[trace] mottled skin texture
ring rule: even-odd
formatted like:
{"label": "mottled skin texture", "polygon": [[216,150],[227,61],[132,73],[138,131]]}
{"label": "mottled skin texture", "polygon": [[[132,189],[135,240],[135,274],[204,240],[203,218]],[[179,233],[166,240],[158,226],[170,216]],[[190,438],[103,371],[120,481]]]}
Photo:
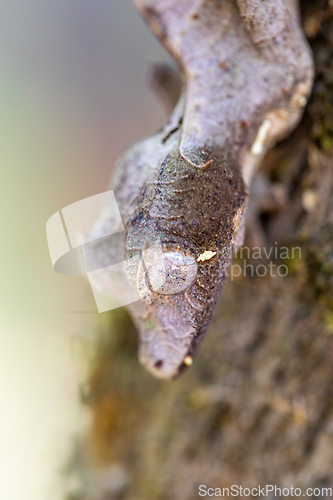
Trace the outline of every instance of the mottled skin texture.
{"label": "mottled skin texture", "polygon": [[[140,358],[157,374],[161,372],[166,376],[173,376],[175,366],[180,367],[185,356],[193,353],[201,340],[202,335],[206,330],[219,294],[224,283],[241,218],[244,211],[247,193],[241,176],[236,166],[232,168],[223,161],[222,155],[196,151],[197,158],[204,163],[207,156],[213,160],[209,166],[202,170],[195,167],[182,157],[178,149],[169,154],[152,180],[146,185],[138,208],[129,222],[126,247],[128,258],[132,257],[138,264],[141,250],[159,240],[163,249],[172,248],[189,251],[196,259],[207,250],[217,253],[211,259],[198,263],[197,277],[193,285],[182,293],[171,295],[154,294],[146,285],[143,296],[148,306],[139,323],[141,337]],[[133,276],[138,276],[138,265],[134,265]]]}
{"label": "mottled skin texture", "polygon": [[[132,147],[118,162],[116,178],[112,184],[126,231],[127,276],[137,288],[143,299],[128,306],[139,331],[140,338],[139,359],[157,377],[169,379],[178,375],[194,354],[205,333],[226,277],[234,249],[242,243],[248,190],[253,172],[258,166],[268,148],[289,132],[299,120],[311,89],[313,72],[311,56],[299,25],[295,2],[279,0],[252,1],[248,0],[134,0],[152,29],[181,67],[185,83],[183,94],[162,131]],[[159,245],[159,252],[174,250],[187,252],[196,259],[207,250],[217,253],[211,259],[198,262],[198,271],[194,283],[181,293],[168,295],[154,292],[149,283],[143,252],[154,244]],[[108,216],[106,208],[95,228],[96,237],[107,233]],[[105,261],[97,244],[96,260]],[[112,247],[102,251],[112,255]]]}

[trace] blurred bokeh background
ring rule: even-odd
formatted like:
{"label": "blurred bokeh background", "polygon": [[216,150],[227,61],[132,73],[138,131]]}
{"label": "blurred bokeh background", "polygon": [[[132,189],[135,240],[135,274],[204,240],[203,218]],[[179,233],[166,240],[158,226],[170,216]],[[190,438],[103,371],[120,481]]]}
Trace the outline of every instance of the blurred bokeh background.
{"label": "blurred bokeh background", "polygon": [[46,240],[45,225],[48,218],[62,207],[106,190],[116,157],[132,142],[152,133],[163,123],[164,113],[145,84],[148,60],[164,60],[168,57],[148,30],[130,1],[48,0],[1,0],[0,33],[0,162],[3,175],[1,202],[1,256],[0,379],[0,498],[4,500],[59,500],[64,498],[66,489],[61,472],[61,468],[69,452],[72,440],[90,420],[78,402],[78,385],[84,374],[89,356],[86,335],[97,314],[90,289],[83,277],[57,275],[52,269]]}

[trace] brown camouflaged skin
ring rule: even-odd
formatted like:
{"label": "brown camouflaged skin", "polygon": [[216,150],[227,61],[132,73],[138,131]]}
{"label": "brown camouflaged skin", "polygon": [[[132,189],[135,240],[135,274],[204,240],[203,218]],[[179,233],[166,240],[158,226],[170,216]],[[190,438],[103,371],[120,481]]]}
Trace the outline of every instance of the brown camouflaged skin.
{"label": "brown camouflaged skin", "polygon": [[[127,227],[127,259],[133,258],[158,239],[164,248],[176,248],[189,251],[196,259],[207,250],[217,252],[215,256],[207,261],[199,262],[196,282],[184,292],[174,295],[163,295],[151,292],[146,299],[148,307],[144,321],[138,321],[142,341],[141,356],[151,360],[151,370],[155,365],[165,373],[170,369],[170,376],[174,376],[175,362],[181,369],[184,356],[194,353],[205,332],[224,283],[235,243],[235,239],[244,210],[247,194],[243,179],[235,166],[232,170],[223,160],[223,154],[215,154],[200,150],[194,151],[201,163],[213,160],[206,168],[197,168],[184,159],[177,149],[167,156],[156,175],[146,183],[139,206]],[[137,266],[133,271],[133,275],[137,276]]]}

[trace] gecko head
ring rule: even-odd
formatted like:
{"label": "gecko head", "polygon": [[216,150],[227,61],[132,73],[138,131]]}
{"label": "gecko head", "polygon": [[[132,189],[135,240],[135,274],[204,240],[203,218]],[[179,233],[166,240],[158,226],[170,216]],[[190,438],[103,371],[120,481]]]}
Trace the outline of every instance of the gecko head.
{"label": "gecko head", "polygon": [[199,151],[195,154],[200,169],[176,152],[167,156],[156,176],[145,188],[137,211],[129,222],[127,228],[126,250],[127,254],[126,269],[127,275],[143,300],[136,308],[129,306],[140,335],[139,359],[154,376],[166,379],[174,378],[188,365],[207,330],[214,309],[227,276],[227,272],[237,240],[245,206],[246,192],[244,184],[236,167],[232,168],[218,156]]}
{"label": "gecko head", "polygon": [[139,360],[155,377],[166,379],[172,379],[176,377],[188,366],[192,363],[193,356],[205,333],[226,276],[223,272],[223,265],[226,269],[230,260],[230,255],[209,251],[196,255],[190,249],[169,243],[162,243],[157,240],[134,258],[127,260],[127,275],[131,277],[142,299],[136,303],[129,306],[134,320],[138,329],[140,339],[139,350]]}
{"label": "gecko head", "polygon": [[189,250],[173,244],[164,244],[157,240],[143,251],[141,257],[128,259],[126,267],[127,273],[138,290],[142,300],[130,307],[140,336],[139,355],[140,362],[156,377],[166,379],[174,378],[179,372],[181,366],[189,363],[189,351],[192,339],[196,331],[195,322],[190,312],[185,294],[191,289],[197,277],[198,265],[194,255]]}

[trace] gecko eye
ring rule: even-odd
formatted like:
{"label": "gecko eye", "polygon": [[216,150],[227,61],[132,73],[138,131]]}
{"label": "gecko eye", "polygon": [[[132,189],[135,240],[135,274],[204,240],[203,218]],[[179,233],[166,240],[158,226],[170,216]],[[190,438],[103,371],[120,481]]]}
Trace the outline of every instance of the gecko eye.
{"label": "gecko eye", "polygon": [[198,266],[194,257],[188,252],[176,249],[164,249],[153,246],[143,252],[144,264],[146,275],[147,284],[152,291],[157,293],[170,295],[182,292],[191,286],[195,280],[197,273]]}

